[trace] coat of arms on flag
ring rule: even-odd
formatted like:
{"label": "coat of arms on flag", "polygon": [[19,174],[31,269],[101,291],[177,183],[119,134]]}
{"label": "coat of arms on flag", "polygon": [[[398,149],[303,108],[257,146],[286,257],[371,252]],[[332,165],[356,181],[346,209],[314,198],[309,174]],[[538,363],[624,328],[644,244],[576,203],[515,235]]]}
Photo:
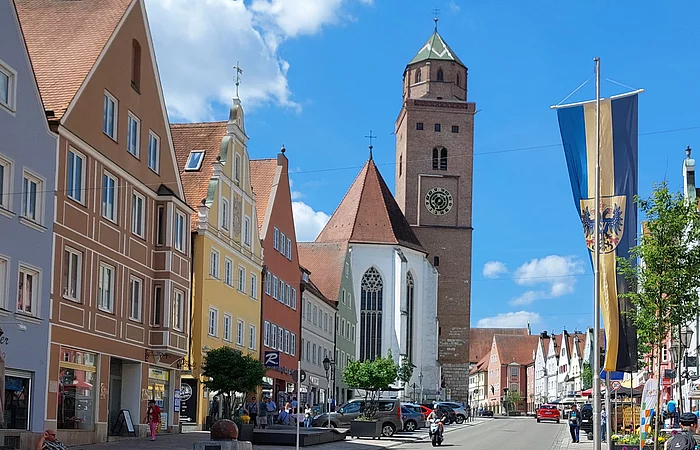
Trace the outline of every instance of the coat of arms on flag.
{"label": "coat of arms on flag", "polygon": [[[624,220],[625,216],[626,196],[611,196],[601,198],[601,203],[599,208],[600,218],[599,231],[600,229],[600,253],[609,253],[614,252],[623,237],[625,226]],[[587,247],[591,251],[595,251],[595,222],[594,199],[581,199],[580,204],[581,218]]]}

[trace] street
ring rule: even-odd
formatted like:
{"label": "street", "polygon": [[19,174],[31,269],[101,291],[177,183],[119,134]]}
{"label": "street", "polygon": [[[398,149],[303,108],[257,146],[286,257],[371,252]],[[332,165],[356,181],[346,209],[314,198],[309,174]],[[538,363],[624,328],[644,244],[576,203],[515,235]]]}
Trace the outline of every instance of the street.
{"label": "street", "polygon": [[[510,418],[482,419],[476,422],[460,425],[452,425],[446,428],[445,440],[442,446],[455,450],[464,449],[475,450],[508,449],[531,450],[557,450],[569,448],[588,448],[587,443],[569,445],[568,432],[565,424],[545,423],[537,423],[533,418]],[[144,438],[123,440],[109,443],[79,446],[80,450],[114,450],[127,448],[131,450],[191,450],[194,442],[207,440],[210,433],[194,432],[184,434],[162,435],[154,442]],[[308,447],[309,449],[340,450],[369,450],[387,448],[397,448],[403,450],[427,450],[431,447],[426,428],[414,433],[398,433],[390,439],[384,438],[380,440],[356,439],[349,438],[344,441],[315,447]],[[278,446],[256,446],[253,450],[290,450],[294,447]]]}

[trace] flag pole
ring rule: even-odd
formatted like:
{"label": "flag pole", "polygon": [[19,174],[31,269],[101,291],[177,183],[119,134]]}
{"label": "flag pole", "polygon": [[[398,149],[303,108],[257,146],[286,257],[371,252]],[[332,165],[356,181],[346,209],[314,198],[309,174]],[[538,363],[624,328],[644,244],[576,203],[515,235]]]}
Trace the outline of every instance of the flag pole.
{"label": "flag pole", "polygon": [[593,418],[593,426],[594,450],[601,450],[601,401],[600,396],[601,392],[600,385],[600,344],[599,340],[600,330],[600,271],[599,273],[600,256],[600,154],[600,58],[597,57],[593,59],[595,63],[596,87],[596,125],[595,174],[595,189],[594,200],[595,204],[594,225],[595,230],[594,247],[594,331],[593,342],[594,346],[593,375],[593,394],[594,402],[593,409],[594,413]]}

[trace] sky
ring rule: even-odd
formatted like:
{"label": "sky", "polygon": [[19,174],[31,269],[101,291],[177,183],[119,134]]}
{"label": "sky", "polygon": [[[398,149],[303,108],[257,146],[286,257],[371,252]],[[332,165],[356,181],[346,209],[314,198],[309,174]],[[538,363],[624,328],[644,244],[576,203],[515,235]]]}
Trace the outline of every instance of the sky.
{"label": "sky", "polygon": [[235,89],[233,65],[242,67],[240,94],[245,111],[250,158],[274,157],[283,144],[290,162],[297,240],[313,240],[333,212],[368,157],[366,135],[375,134],[374,158],[390,188],[394,188],[395,154],[394,122],[400,109],[403,69],[432,33],[435,8],[439,9],[439,33],[468,68],[468,100],[476,102],[474,176],[471,326],[532,326],[533,332],[583,329],[593,324],[592,271],[573,200],[555,112],[549,108],[589,80],[568,102],[594,98],[593,57],[601,57],[602,96],[608,96],[643,87],[639,102],[639,195],[648,196],[654,183],[667,180],[671,188],[680,190],[685,146],[695,147],[700,155],[700,57],[699,3],[681,0],[664,4],[654,1],[533,2],[480,0],[145,0],[171,122],[226,120]]}

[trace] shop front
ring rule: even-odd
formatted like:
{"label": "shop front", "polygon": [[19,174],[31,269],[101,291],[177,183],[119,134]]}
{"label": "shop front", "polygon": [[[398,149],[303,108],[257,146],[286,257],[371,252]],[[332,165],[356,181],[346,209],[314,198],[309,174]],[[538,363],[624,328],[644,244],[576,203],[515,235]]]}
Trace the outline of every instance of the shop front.
{"label": "shop front", "polygon": [[95,423],[95,399],[97,375],[96,354],[63,347],[61,352],[62,358],[59,364],[58,394],[57,429],[62,430],[93,430]]}
{"label": "shop front", "polygon": [[168,414],[170,410],[170,401],[172,394],[169,383],[170,375],[169,370],[152,366],[148,370],[148,401],[153,400],[161,410],[161,425],[159,431],[165,432],[169,431],[169,426],[173,425],[169,419]]}
{"label": "shop front", "polygon": [[189,378],[182,378],[180,386],[180,425],[195,426],[198,424],[198,405],[199,395],[197,379]]}

